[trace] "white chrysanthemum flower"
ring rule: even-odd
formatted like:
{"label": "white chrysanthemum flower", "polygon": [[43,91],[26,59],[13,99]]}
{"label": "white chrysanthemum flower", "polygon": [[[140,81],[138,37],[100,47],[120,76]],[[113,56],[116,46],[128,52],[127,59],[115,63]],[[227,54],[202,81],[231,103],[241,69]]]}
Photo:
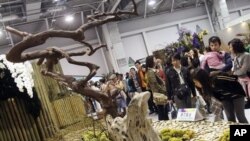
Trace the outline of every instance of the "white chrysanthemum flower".
{"label": "white chrysanthemum flower", "polygon": [[0,62],[0,67],[1,69],[5,69],[6,68],[4,64]]}
{"label": "white chrysanthemum flower", "polygon": [[27,61],[23,63],[14,63],[7,61],[6,56],[4,55],[0,55],[0,60],[4,61],[2,62],[4,63],[0,63],[0,68],[4,67],[5,69],[5,64],[10,71],[12,75],[12,78],[14,78],[14,80],[20,92],[24,92],[24,88],[26,88],[28,94],[31,98],[33,97],[33,93],[32,89],[34,86],[34,81],[32,77],[33,68],[32,67],[31,63]]}

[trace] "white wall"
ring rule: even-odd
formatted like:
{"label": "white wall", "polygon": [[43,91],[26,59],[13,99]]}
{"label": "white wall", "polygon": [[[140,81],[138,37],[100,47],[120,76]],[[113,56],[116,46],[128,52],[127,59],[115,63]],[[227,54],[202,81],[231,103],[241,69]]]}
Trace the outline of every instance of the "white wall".
{"label": "white wall", "polygon": [[[131,20],[125,21],[120,22],[118,25],[121,35],[124,47],[126,51],[127,57],[134,56],[135,60],[138,58],[144,58],[149,54],[150,56],[154,50],[158,50],[163,48],[167,45],[171,43],[176,42],[179,37],[178,33],[178,29],[182,26],[192,31],[196,31],[196,25],[199,25],[202,29],[206,29],[211,33],[211,27],[204,7],[197,7],[199,8],[185,9],[187,10],[177,11],[172,13],[168,13],[157,15],[143,19],[139,18],[132,21]],[[135,46],[139,48],[131,48],[131,46]],[[144,51],[148,51],[148,54],[146,52]],[[140,57],[135,57],[138,56]]]}
{"label": "white wall", "polygon": [[209,22],[208,18],[204,18],[206,19],[202,19],[195,21],[193,21],[181,24],[181,26],[186,28],[190,30],[192,31],[190,32],[197,32],[196,29],[197,24],[201,29],[205,30],[205,29],[209,31],[210,33],[212,30],[212,29]]}
{"label": "white wall", "polygon": [[130,57],[134,60],[140,59],[145,57],[146,55],[147,57],[147,52],[145,46],[144,40],[142,36],[142,34],[135,34],[135,35],[124,37],[122,37],[122,41],[127,58],[127,60],[129,56]]}
{"label": "white wall", "polygon": [[250,12],[250,8],[243,10],[243,15],[249,14]]}
{"label": "white wall", "polygon": [[[107,71],[105,65],[104,60],[101,53],[101,50],[97,50],[92,56],[86,56],[88,55],[73,57],[72,58],[78,61],[82,61],[92,63],[97,65],[101,67],[100,68],[97,72],[96,76],[101,76],[103,74],[107,74]],[[89,71],[89,69],[87,67],[81,66],[70,64],[68,63],[66,59],[63,59],[60,61],[63,72],[66,75],[77,75],[84,76],[88,75]],[[77,52],[83,50],[80,48],[76,49],[70,51],[74,52]]]}
{"label": "white wall", "polygon": [[[196,30],[196,25],[198,25],[203,29],[207,29],[209,33],[212,33],[212,27],[210,23],[206,12],[205,7],[199,7],[195,8],[187,9],[179,11],[175,11],[172,13],[168,13],[151,16],[144,18],[139,18],[131,20],[122,21],[118,23],[119,30],[121,34],[123,45],[126,51],[127,57],[132,56],[136,56],[133,58],[142,58],[148,56],[145,52],[147,49],[149,56],[155,50],[160,49],[165,47],[165,45],[174,42],[179,38],[178,31],[179,27],[184,27],[193,32],[197,31]],[[249,0],[233,0],[231,1],[227,1],[230,14],[230,19],[235,19],[245,14],[250,13],[250,5]],[[136,49],[130,46],[136,46]]]}
{"label": "white wall", "polygon": [[172,26],[160,29],[150,31],[146,32],[146,35],[148,40],[149,50],[150,54],[154,51],[164,48],[165,46],[174,42],[176,42],[179,37],[178,33],[178,29],[177,25],[173,25],[175,26]]}

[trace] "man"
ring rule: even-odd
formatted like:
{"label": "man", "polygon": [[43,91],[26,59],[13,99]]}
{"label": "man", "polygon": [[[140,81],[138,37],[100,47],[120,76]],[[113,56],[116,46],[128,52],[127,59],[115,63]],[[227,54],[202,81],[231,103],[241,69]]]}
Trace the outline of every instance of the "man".
{"label": "man", "polygon": [[216,51],[221,53],[225,56],[223,58],[223,62],[225,65],[223,68],[218,71],[215,71],[211,72],[211,71],[207,64],[206,65],[205,69],[208,73],[209,71],[211,76],[212,76],[220,72],[229,72],[231,70],[232,66],[232,59],[230,53],[228,53],[224,51],[220,51],[221,43],[221,41],[219,37],[217,36],[213,36],[211,37],[210,37],[208,41],[209,43],[209,47],[211,51]]}
{"label": "man", "polygon": [[188,68],[182,67],[180,62],[181,58],[180,54],[178,53],[177,53],[172,56],[172,68],[171,66],[167,72],[166,70],[167,82],[167,93],[169,98],[175,101],[177,108],[191,108],[191,92],[194,98],[195,96],[196,98],[196,93],[195,89],[194,84],[191,78],[190,73]]}

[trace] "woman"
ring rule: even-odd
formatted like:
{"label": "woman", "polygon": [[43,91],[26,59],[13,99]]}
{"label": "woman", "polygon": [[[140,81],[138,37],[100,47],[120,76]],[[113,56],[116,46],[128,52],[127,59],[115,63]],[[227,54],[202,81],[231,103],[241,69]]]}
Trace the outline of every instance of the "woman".
{"label": "woman", "polygon": [[[221,102],[225,111],[228,121],[236,122],[236,116],[240,124],[241,123],[248,123],[248,122],[245,116],[244,109],[244,96],[245,94],[243,89],[239,82],[237,81],[237,77],[232,75],[229,75],[225,73],[220,73],[216,75],[211,78],[208,73],[204,70],[200,69],[197,69],[192,72],[193,80],[195,84],[195,85],[201,92],[204,99],[209,100],[210,97],[215,98]],[[214,109],[211,109],[212,112],[215,112]],[[213,105],[212,101],[210,105]],[[217,106],[217,109],[219,109],[219,106]]]}
{"label": "woman", "polygon": [[196,68],[200,66],[200,60],[198,51],[195,47],[193,50],[192,48],[189,52],[190,61],[192,66],[192,68]]}
{"label": "woman", "polygon": [[144,65],[141,65],[141,67],[143,75],[144,80],[141,81],[144,81],[146,84],[146,90],[150,92],[151,94],[151,95],[148,101],[148,106],[150,111],[149,114],[158,113],[158,110],[154,102],[153,101],[153,97],[152,92],[148,87],[148,81],[146,73],[146,64],[142,64]]}
{"label": "woman", "polygon": [[[239,81],[243,87],[247,95],[248,100],[249,102],[250,95],[249,97],[250,89],[250,80],[247,74],[248,73],[250,69],[249,64],[250,60],[250,56],[249,53],[245,52],[245,50],[244,43],[239,39],[233,39],[228,43],[230,50],[231,53],[233,57],[233,66],[234,66],[232,70],[234,75],[236,75],[239,77]],[[248,86],[248,88],[245,87]]]}
{"label": "woman", "polygon": [[[148,56],[146,59],[146,70],[147,70],[146,74],[148,82],[149,89],[154,93],[160,93],[166,95],[166,88],[163,80],[158,76],[157,75],[155,68],[154,70],[156,63],[155,65],[155,60],[154,56]],[[157,105],[158,111],[158,120],[167,120],[169,119],[168,114],[168,104],[164,104],[166,105]]]}

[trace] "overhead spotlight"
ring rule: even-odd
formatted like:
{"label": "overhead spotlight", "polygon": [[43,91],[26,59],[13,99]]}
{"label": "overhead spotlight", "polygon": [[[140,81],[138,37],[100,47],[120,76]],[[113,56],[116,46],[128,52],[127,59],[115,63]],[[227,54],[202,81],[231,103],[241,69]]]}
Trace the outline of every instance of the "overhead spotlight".
{"label": "overhead spotlight", "polygon": [[53,2],[58,2],[60,0],[53,0]]}
{"label": "overhead spotlight", "polygon": [[156,4],[156,1],[154,0],[150,0],[148,3],[149,6],[152,6]]}
{"label": "overhead spotlight", "polygon": [[231,31],[233,29],[231,27],[227,27],[227,31]]}
{"label": "overhead spotlight", "polygon": [[65,17],[65,21],[69,23],[73,21],[74,19],[73,15],[68,15]]}
{"label": "overhead spotlight", "polygon": [[4,30],[0,29],[0,37],[4,36],[3,35],[3,31]]}

